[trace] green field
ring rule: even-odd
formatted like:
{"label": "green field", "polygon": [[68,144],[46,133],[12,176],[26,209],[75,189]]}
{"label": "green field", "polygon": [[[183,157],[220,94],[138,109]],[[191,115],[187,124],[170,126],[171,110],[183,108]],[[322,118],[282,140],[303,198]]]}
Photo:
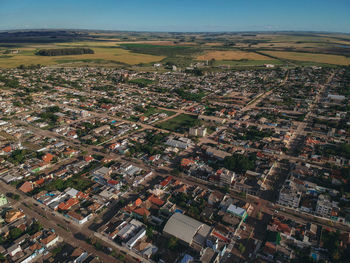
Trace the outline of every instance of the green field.
{"label": "green field", "polygon": [[177,116],[166,121],[160,123],[156,125],[156,127],[167,130],[175,132],[183,133],[188,132],[188,128],[195,126],[200,123],[200,122],[196,116],[185,114],[181,114]]}
{"label": "green field", "polygon": [[193,54],[200,51],[197,47],[185,46],[164,45],[142,44],[120,44],[121,47],[127,50],[137,53],[153,55],[159,55],[169,57],[180,56],[178,55],[185,56],[191,55]]}

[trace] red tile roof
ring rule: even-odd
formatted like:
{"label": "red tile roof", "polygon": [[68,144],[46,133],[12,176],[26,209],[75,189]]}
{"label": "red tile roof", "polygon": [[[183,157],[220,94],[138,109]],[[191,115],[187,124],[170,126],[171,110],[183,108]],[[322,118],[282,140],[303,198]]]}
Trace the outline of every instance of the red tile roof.
{"label": "red tile roof", "polygon": [[42,160],[47,163],[51,162],[51,160],[52,160],[54,156],[52,154],[48,153],[46,154],[42,157]]}
{"label": "red tile roof", "polygon": [[79,200],[75,198],[70,198],[67,202],[63,202],[59,204],[58,208],[61,210],[67,210],[69,209],[76,204],[79,203]]}
{"label": "red tile roof", "polygon": [[87,162],[89,162],[95,159],[91,156],[86,156],[85,158],[84,156],[84,160]]}
{"label": "red tile roof", "polygon": [[119,181],[111,179],[112,180],[108,180],[108,184],[115,185],[116,185],[120,182]]}
{"label": "red tile roof", "polygon": [[212,234],[216,237],[226,242],[229,242],[230,240],[221,234],[215,231],[214,230]]}
{"label": "red tile roof", "polygon": [[142,204],[142,200],[139,198],[135,200],[135,206],[140,206]]}
{"label": "red tile roof", "polygon": [[35,182],[36,185],[40,185],[44,183],[45,182],[44,178],[41,178],[36,181]]}
{"label": "red tile roof", "polygon": [[138,208],[133,211],[133,212],[141,216],[145,216],[144,215],[148,217],[150,214],[150,213],[147,209],[143,208]]}
{"label": "red tile roof", "polygon": [[33,189],[33,184],[31,182],[27,181],[26,182],[25,181],[19,189],[20,190],[25,193],[27,193],[33,190],[34,188]]}
{"label": "red tile roof", "polygon": [[8,147],[4,147],[3,150],[4,152],[8,153],[12,151],[12,147],[10,146],[6,146]]}
{"label": "red tile roof", "polygon": [[46,245],[56,238],[58,236],[54,233],[52,233],[52,234],[45,238],[41,240],[41,244],[42,242],[45,246]]}
{"label": "red tile roof", "polygon": [[185,167],[195,163],[194,160],[188,159],[187,158],[183,158],[181,161],[181,166],[184,166]]}
{"label": "red tile roof", "polygon": [[78,192],[76,197],[80,199],[86,199],[90,196],[89,195],[82,192]]}
{"label": "red tile roof", "polygon": [[168,185],[172,179],[172,176],[169,176],[161,182],[160,185],[164,187]]}
{"label": "red tile roof", "polygon": [[151,202],[151,203],[156,205],[158,206],[162,206],[164,203],[164,201],[158,198],[153,195],[151,195],[147,200]]}

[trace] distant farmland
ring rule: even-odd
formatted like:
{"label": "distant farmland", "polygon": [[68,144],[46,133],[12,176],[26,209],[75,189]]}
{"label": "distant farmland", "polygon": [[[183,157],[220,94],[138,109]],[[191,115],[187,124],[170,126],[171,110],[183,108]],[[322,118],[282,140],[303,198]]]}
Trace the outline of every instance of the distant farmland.
{"label": "distant farmland", "polygon": [[16,67],[20,65],[30,65],[35,64],[48,65],[52,65],[66,63],[96,63],[100,64],[117,63],[125,64],[134,65],[142,63],[147,63],[156,62],[162,60],[165,56],[158,56],[146,54],[133,53],[127,50],[115,47],[113,48],[105,47],[101,47],[95,48],[91,47],[95,54],[68,55],[60,56],[39,56],[35,55],[37,50],[36,46],[29,46],[25,48],[19,48],[19,54],[0,55],[0,67],[7,68]]}
{"label": "distant farmland", "polygon": [[210,51],[202,55],[198,56],[197,57],[198,60],[209,60],[213,59],[218,60],[244,60],[242,59],[249,60],[271,60],[271,58],[252,52],[236,51],[231,50],[233,51]]}
{"label": "distant farmland", "polygon": [[306,61],[320,63],[328,64],[341,65],[350,65],[350,57],[343,56],[339,55],[321,54],[309,53],[299,52],[295,52],[273,51],[262,51],[263,53],[279,58],[291,60],[302,61]]}
{"label": "distant farmland", "polygon": [[142,44],[132,44],[128,43],[130,44],[120,44],[121,47],[136,53],[148,54],[153,55],[158,55],[170,57],[177,56],[191,55],[195,53],[195,52],[199,52],[199,49],[195,47],[189,46],[184,46],[164,45]]}
{"label": "distant farmland", "polygon": [[[65,30],[51,31],[15,32],[0,32],[0,68],[7,68],[32,65],[92,66],[123,67],[149,71],[169,70],[171,65],[176,65],[178,69],[183,69],[197,62],[215,59],[205,70],[223,66],[232,67],[260,67],[265,64],[284,65],[290,62],[303,65],[350,65],[350,36],[341,34],[307,34],[303,33],[287,34],[254,34],[250,35],[225,33],[219,34],[194,34],[141,32],[137,33],[121,32],[80,32]],[[34,55],[40,50],[53,50],[51,49],[82,50],[89,49],[93,50],[94,54],[71,54],[55,54],[55,56],[40,56]],[[152,67],[155,62],[161,62],[162,66],[158,67]]]}

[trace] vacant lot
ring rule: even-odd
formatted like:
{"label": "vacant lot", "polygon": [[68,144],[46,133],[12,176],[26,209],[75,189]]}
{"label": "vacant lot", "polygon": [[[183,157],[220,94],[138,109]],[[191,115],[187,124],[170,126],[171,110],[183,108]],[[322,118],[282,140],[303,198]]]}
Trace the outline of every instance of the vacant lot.
{"label": "vacant lot", "polygon": [[190,127],[195,126],[196,123],[199,122],[198,118],[195,116],[185,114],[181,114],[179,115],[166,121],[160,123],[156,125],[156,127],[167,130],[182,133],[187,132]]}
{"label": "vacant lot", "polygon": [[271,59],[267,57],[253,52],[235,51],[211,51],[197,57],[198,60],[209,60],[213,59],[218,60],[244,60],[242,59],[251,60],[267,60]]}
{"label": "vacant lot", "polygon": [[311,53],[295,52],[272,51],[264,51],[263,53],[274,56],[280,58],[291,60],[302,61],[307,61],[312,62],[329,64],[342,65],[350,65],[350,58],[348,57],[338,55],[320,54]]}
{"label": "vacant lot", "polygon": [[147,111],[143,113],[143,116],[149,117],[150,116],[157,113],[165,113],[169,116],[175,115],[175,112],[166,110],[164,110],[156,108],[150,108],[146,110]]}

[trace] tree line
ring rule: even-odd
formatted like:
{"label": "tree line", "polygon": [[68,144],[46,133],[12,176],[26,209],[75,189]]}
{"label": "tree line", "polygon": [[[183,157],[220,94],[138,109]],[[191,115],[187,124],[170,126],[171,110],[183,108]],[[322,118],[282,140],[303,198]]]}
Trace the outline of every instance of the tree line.
{"label": "tree line", "polygon": [[47,56],[54,56],[71,55],[90,54],[94,54],[94,52],[92,49],[88,48],[62,48],[60,49],[42,49],[37,51],[36,54],[36,55]]}

